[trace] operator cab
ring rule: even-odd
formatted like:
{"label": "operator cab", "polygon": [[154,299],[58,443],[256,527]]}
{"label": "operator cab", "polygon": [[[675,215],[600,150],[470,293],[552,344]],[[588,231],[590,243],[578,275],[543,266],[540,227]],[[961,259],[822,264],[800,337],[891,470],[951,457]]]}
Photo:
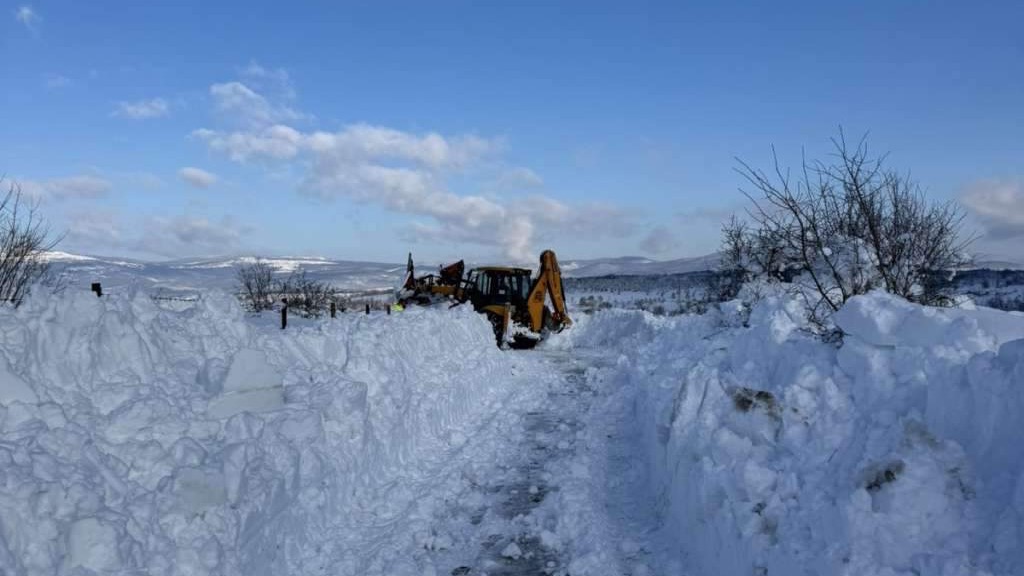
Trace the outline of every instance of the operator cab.
{"label": "operator cab", "polygon": [[475,309],[479,310],[486,306],[511,304],[520,307],[524,306],[530,292],[532,271],[521,268],[486,267],[474,269],[470,272],[467,282],[470,294],[470,299]]}

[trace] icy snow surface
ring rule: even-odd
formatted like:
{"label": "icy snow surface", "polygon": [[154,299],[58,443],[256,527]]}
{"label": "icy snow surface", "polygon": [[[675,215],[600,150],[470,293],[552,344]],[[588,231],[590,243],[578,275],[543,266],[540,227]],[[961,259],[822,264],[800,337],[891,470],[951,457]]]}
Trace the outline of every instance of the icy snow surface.
{"label": "icy snow surface", "polygon": [[619,349],[617,403],[633,406],[641,434],[635,462],[648,468],[650,497],[657,501],[665,547],[653,552],[661,567],[678,560],[682,573],[727,575],[772,574],[1024,574],[1024,457],[1019,443],[1024,434],[1024,315],[987,310],[929,310],[877,292],[853,299],[835,318],[846,334],[841,344],[828,344],[808,334],[797,303],[768,297],[746,317],[738,305],[701,316],[662,318],[639,312],[609,311],[597,314],[573,338],[576,347]]}
{"label": "icy snow surface", "polygon": [[700,316],[657,317],[643,312],[610,310],[577,317],[576,325],[530,352],[497,351],[487,320],[464,307],[295,322],[282,332],[272,317],[247,317],[230,295],[211,293],[194,302],[162,306],[140,291],[101,298],[70,292],[61,298],[32,298],[18,309],[0,308],[0,574],[294,575],[555,575],[1024,574],[1024,458],[1018,444],[1024,433],[1024,315],[978,309],[928,310],[879,293],[853,299],[836,317],[843,341],[829,344],[808,333],[798,303],[770,296],[749,311],[737,302]]}

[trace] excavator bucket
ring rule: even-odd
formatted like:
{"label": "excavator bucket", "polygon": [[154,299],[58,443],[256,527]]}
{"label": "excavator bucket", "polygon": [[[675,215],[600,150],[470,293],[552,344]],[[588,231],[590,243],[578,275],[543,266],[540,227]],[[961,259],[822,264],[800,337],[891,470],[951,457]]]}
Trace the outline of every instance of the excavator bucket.
{"label": "excavator bucket", "polygon": [[442,267],[439,272],[440,282],[443,285],[458,285],[461,281],[464,273],[465,265],[463,260],[461,260],[452,264]]}

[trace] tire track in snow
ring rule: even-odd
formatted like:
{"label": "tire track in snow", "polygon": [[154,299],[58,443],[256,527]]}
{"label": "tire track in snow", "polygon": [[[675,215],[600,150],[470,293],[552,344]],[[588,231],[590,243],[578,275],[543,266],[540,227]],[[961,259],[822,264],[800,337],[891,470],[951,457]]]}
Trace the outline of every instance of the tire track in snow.
{"label": "tire track in snow", "polygon": [[[643,560],[647,549],[623,534],[644,533],[653,520],[652,500],[636,492],[641,478],[629,456],[632,434],[618,430],[629,418],[620,409],[606,422],[608,408],[602,400],[607,394],[596,388],[594,365],[605,361],[598,358],[583,359],[560,352],[534,352],[539,362],[560,373],[561,378],[547,389],[545,401],[536,409],[521,414],[518,433],[507,438],[506,460],[475,472],[477,479],[469,478],[464,490],[453,500],[433,533],[440,537],[426,545],[433,548],[437,575],[465,576],[568,575],[599,562],[603,574],[651,574]],[[581,555],[590,562],[575,563]]]}

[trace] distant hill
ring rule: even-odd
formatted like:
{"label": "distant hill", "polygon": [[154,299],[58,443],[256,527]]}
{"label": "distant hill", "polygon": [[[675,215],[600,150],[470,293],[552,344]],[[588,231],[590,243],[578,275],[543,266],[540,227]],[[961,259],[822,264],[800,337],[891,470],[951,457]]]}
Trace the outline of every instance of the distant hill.
{"label": "distant hill", "polygon": [[[216,258],[196,258],[157,262],[74,254],[55,251],[46,256],[57,271],[63,273],[68,282],[84,285],[100,281],[105,287],[114,288],[132,285],[170,290],[192,290],[208,288],[232,289],[236,284],[235,274],[239,266],[256,262],[255,256],[239,256]],[[404,276],[405,264],[351,261],[302,256],[262,258],[280,274],[303,270],[313,278],[331,283],[341,289],[357,291],[394,287]],[[584,259],[566,259],[560,263],[563,275],[569,278],[586,278],[604,276],[656,276],[697,272],[716,269],[719,261],[718,253],[705,256],[662,261],[639,257]],[[1024,270],[1018,262],[994,261],[977,261],[972,268],[998,270]],[[422,265],[417,268],[417,274],[435,271],[435,265]]]}
{"label": "distant hill", "polygon": [[[171,290],[232,289],[236,283],[236,272],[240,265],[255,263],[256,257],[246,256],[153,262],[52,252],[48,258],[57,273],[62,274],[67,282],[84,285],[99,281],[107,288],[115,290],[133,286]],[[392,287],[404,276],[405,264],[346,261],[312,257],[261,258],[279,273],[286,274],[303,269],[310,277],[330,283],[341,289],[357,291]]]}
{"label": "distant hill", "polygon": [[[73,254],[55,251],[49,253],[47,258],[58,272],[62,272],[69,281],[79,283],[100,282],[109,287],[136,285],[169,289],[232,288],[235,283],[235,274],[239,266],[256,262],[255,256],[238,256],[215,258],[195,258],[156,262],[120,258]],[[329,282],[343,289],[360,290],[392,287],[404,277],[405,264],[335,260],[319,257],[275,257],[262,259],[281,274],[302,270],[315,279]],[[568,260],[561,262],[562,273],[568,277],[589,277],[611,275],[653,275],[674,274],[712,269],[717,265],[717,254],[703,257],[661,261],[638,257],[630,257]],[[417,274],[434,271],[435,266],[422,266],[417,269]]]}
{"label": "distant hill", "polygon": [[1024,263],[1004,260],[976,260],[973,264],[967,268],[972,269],[1005,270],[1024,270]]}

